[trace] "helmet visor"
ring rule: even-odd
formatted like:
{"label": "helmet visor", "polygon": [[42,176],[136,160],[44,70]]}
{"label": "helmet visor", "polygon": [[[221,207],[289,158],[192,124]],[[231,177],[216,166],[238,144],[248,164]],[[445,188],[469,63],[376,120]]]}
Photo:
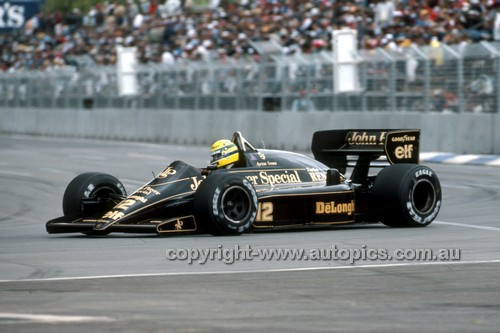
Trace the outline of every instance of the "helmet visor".
{"label": "helmet visor", "polygon": [[222,156],[222,152],[221,150],[217,150],[211,153],[211,159],[210,163],[213,164],[215,164]]}

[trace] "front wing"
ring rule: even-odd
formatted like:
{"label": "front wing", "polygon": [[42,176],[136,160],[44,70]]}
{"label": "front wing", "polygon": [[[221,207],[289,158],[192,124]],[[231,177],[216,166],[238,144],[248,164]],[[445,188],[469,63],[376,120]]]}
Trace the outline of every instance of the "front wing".
{"label": "front wing", "polygon": [[97,230],[96,227],[100,222],[98,220],[86,219],[79,219],[71,221],[66,217],[61,217],[47,222],[46,227],[47,231],[51,234],[75,232],[79,232],[87,234],[107,234],[112,232],[133,233],[147,233],[168,234],[195,233],[199,230],[193,215],[189,215],[167,219],[150,219],[134,223],[130,221],[114,224],[103,230]]}

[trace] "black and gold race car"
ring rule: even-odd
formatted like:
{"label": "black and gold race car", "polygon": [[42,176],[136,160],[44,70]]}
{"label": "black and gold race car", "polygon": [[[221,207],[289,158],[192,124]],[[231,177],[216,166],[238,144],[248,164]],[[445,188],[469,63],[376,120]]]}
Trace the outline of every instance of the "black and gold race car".
{"label": "black and gold race car", "polygon": [[323,130],[313,134],[312,143],[313,158],[291,152],[255,148],[237,131],[232,139],[238,148],[240,158],[233,167],[222,169],[195,167],[176,160],[149,182],[128,196],[121,181],[111,175],[93,172],[81,174],[70,182],[63,196],[63,216],[47,222],[46,229],[50,234],[76,232],[101,235],[113,232],[172,234],[204,232],[221,235],[238,235],[252,230],[297,226],[331,225],[367,222],[380,222],[392,227],[421,227],[429,225],[436,217],[441,205],[441,187],[436,173],[427,166],[418,165],[420,130]]}

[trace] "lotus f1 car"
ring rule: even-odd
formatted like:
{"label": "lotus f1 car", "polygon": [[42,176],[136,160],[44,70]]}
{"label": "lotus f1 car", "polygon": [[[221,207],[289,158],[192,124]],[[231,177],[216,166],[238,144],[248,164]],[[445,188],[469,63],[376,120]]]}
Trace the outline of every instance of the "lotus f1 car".
{"label": "lotus f1 car", "polygon": [[63,216],[46,222],[46,229],[51,234],[74,232],[101,235],[113,232],[174,234],[202,232],[223,235],[237,235],[253,230],[297,226],[331,225],[367,222],[380,222],[391,227],[425,227],[437,217],[441,204],[441,187],[436,173],[427,166],[418,165],[420,130],[329,130],[314,133],[312,141],[313,158],[291,152],[255,148],[237,131],[232,139],[238,148],[240,159],[231,169],[196,168],[181,161],[173,162],[149,182],[128,196],[121,181],[111,175],[93,172],[81,174],[69,183],[63,197]]}

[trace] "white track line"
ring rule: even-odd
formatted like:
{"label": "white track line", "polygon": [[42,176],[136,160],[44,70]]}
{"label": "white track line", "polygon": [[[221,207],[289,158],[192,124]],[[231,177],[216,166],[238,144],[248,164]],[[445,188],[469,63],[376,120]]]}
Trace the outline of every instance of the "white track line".
{"label": "white track line", "polygon": [[37,170],[42,171],[46,171],[51,173],[62,174],[66,174],[69,172],[58,169],[52,168],[40,168]]}
{"label": "white track line", "polygon": [[0,280],[0,283],[25,282],[56,282],[82,280],[110,279],[123,278],[156,277],[181,276],[214,275],[242,274],[261,273],[299,272],[304,271],[337,270],[368,269],[402,267],[449,265],[462,265],[483,264],[500,263],[500,258],[493,260],[458,261],[423,262],[418,263],[414,262],[410,262],[390,264],[376,264],[360,265],[338,266],[323,266],[313,267],[293,268],[271,269],[248,270],[232,271],[210,271],[176,272],[154,273],[132,274],[108,275],[69,277],[42,278],[11,280]]}
{"label": "white track line", "polygon": [[498,227],[485,226],[468,224],[451,222],[438,221],[434,221],[433,223],[438,224],[454,226],[469,228],[484,230],[493,231],[500,231],[500,228]]}
{"label": "white track line", "polygon": [[33,177],[33,174],[24,172],[11,171],[5,170],[0,170],[0,174],[12,175],[13,176],[29,177]]}
{"label": "white track line", "polygon": [[59,315],[37,314],[31,314],[9,313],[0,313],[0,319],[5,320],[20,320],[33,322],[44,323],[70,323],[93,322],[105,322],[114,321],[114,319],[108,317],[96,316],[79,316]]}
{"label": "white track line", "polygon": [[449,184],[441,183],[441,187],[447,188],[460,189],[464,189],[469,190],[473,188],[472,186],[466,185],[459,185]]}
{"label": "white track line", "polygon": [[154,160],[158,160],[165,161],[165,157],[164,156],[148,154],[130,153],[125,154],[130,157],[144,159]]}
{"label": "white track line", "polygon": [[108,158],[104,156],[94,155],[87,155],[81,154],[79,155],[73,155],[67,156],[71,159],[75,159],[77,160],[79,159],[95,161],[104,161]]}

